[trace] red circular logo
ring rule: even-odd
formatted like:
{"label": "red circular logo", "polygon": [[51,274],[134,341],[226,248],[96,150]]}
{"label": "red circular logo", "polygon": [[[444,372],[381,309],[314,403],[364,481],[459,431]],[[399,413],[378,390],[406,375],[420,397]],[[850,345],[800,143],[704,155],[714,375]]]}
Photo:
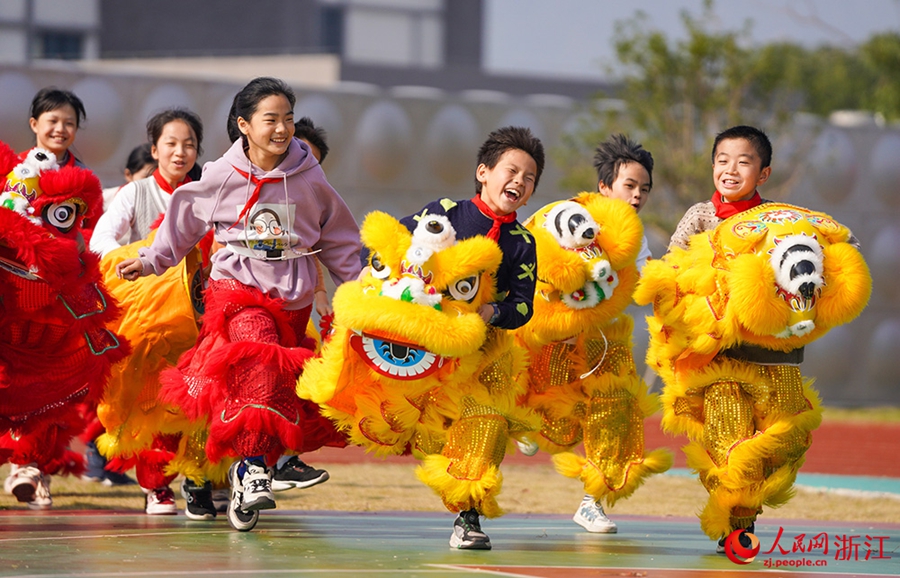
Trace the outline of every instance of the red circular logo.
{"label": "red circular logo", "polygon": [[[753,534],[743,529],[738,529],[730,533],[726,538],[724,542],[725,554],[733,563],[741,565],[748,564],[754,560],[760,549],[760,544],[758,538]],[[741,544],[740,537],[745,534],[750,542],[750,546],[746,547]]]}

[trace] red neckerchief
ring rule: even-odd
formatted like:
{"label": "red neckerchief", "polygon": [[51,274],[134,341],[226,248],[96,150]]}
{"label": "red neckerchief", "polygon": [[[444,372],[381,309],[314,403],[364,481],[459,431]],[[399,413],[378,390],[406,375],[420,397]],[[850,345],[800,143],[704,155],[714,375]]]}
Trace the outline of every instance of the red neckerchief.
{"label": "red neckerchief", "polygon": [[158,167],[152,174],[158,186],[165,192],[171,195],[175,189],[186,183],[191,182],[191,177],[186,175],[184,179],[173,187],[171,186],[161,174]]}
{"label": "red neckerchief", "polygon": [[716,191],[712,198],[712,202],[715,208],[715,213],[717,217],[724,220],[729,217],[760,205],[762,200],[757,190],[751,198],[744,200],[729,202],[724,201],[720,192]]}
{"label": "red neckerchief", "polygon": [[281,177],[269,177],[261,179],[232,165],[235,171],[245,178],[249,180],[255,187],[248,201],[239,215],[237,219],[229,228],[229,230],[240,222],[244,216],[258,200],[262,184],[279,182],[284,179]]}
{"label": "red neckerchief", "polygon": [[480,195],[475,195],[471,200],[475,205],[484,215],[493,220],[493,225],[486,235],[489,238],[495,241],[499,241],[501,225],[515,221],[516,217],[516,211],[508,214],[500,216],[496,215],[492,209],[481,199]]}

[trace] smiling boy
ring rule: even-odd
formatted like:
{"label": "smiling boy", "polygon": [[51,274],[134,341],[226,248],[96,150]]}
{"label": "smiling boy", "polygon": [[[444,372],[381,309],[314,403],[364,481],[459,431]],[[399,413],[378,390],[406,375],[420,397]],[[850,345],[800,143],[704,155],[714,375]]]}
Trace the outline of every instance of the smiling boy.
{"label": "smiling boy", "polygon": [[492,132],[480,148],[477,159],[478,164],[475,172],[476,194],[472,199],[457,201],[442,199],[429,204],[416,214],[400,219],[411,232],[426,214],[442,214],[448,216],[459,240],[483,234],[497,242],[504,254],[496,275],[497,291],[503,297],[500,301],[482,306],[480,312],[483,319],[491,325],[505,329],[515,329],[526,323],[532,316],[532,306],[537,272],[535,247],[530,236],[516,219],[516,211],[526,204],[536,189],[544,166],[544,151],[542,143],[526,128],[508,126]]}
{"label": "smiling boy", "polygon": [[739,124],[720,133],[715,138],[712,151],[713,177],[716,190],[711,200],[695,204],[686,211],[670,240],[669,249],[674,247],[687,248],[689,239],[692,235],[715,228],[722,220],[768,201],[760,197],[757,188],[768,180],[771,173],[772,146],[767,136],[760,129]]}
{"label": "smiling boy", "polygon": [[[518,221],[516,211],[526,204],[536,190],[544,165],[544,146],[526,127],[504,127],[491,133],[478,152],[475,176],[476,194],[472,199],[455,201],[444,199],[430,203],[422,211],[400,220],[412,232],[425,215],[446,215],[455,230],[457,241],[481,235],[496,241],[502,252],[502,261],[495,275],[498,301],[482,305],[478,312],[490,328],[515,329],[525,324],[532,316],[537,269],[536,250],[532,237]],[[489,414],[486,419],[476,415],[461,419],[472,397],[452,400],[458,405],[460,417],[448,428],[442,456],[455,448],[465,448],[465,459],[446,471],[444,475],[433,477],[420,467],[416,474],[441,496],[447,509],[458,514],[449,543],[452,548],[490,550],[492,542],[480,527],[480,515],[496,516],[500,514],[490,505],[494,500],[493,495],[500,491],[500,477],[491,474],[502,460],[509,435],[509,424],[492,418],[504,415],[502,400],[480,378],[470,385],[482,394],[478,412]],[[483,350],[490,349],[500,333],[489,329]],[[495,382],[513,378],[491,375]]]}

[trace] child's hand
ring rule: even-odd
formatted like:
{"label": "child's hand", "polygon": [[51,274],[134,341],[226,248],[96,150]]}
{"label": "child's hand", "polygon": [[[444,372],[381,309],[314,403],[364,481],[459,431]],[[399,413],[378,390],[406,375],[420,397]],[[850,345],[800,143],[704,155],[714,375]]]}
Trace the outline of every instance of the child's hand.
{"label": "child's hand", "polygon": [[118,278],[133,281],[140,277],[143,271],[143,264],[139,258],[132,258],[117,263],[116,268],[116,274]]}
{"label": "child's hand", "polygon": [[486,324],[489,324],[494,315],[495,312],[492,304],[484,304],[479,307],[478,312],[481,317]]}
{"label": "child's hand", "polygon": [[324,290],[317,290],[314,295],[315,309],[319,316],[322,318],[333,314],[333,310],[328,299],[327,294]]}

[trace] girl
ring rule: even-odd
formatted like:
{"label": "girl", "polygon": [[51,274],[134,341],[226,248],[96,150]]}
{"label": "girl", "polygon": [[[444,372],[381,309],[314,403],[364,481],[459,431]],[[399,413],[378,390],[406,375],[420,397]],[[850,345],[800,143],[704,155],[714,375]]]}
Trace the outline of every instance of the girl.
{"label": "girl", "polygon": [[[36,146],[48,150],[54,154],[60,167],[71,165],[87,167],[68,150],[73,144],[77,132],[86,116],[84,105],[74,93],[52,87],[40,89],[33,99],[29,121],[30,127],[36,138]],[[23,159],[27,152],[22,155]]]}
{"label": "girl", "polygon": [[147,124],[147,133],[151,148],[151,156],[157,164],[155,171],[148,177],[134,181],[125,186],[117,193],[109,207],[99,220],[94,230],[90,244],[91,250],[103,256],[120,246],[119,239],[123,238],[126,244],[146,238],[150,233],[152,224],[167,210],[171,196],[175,189],[191,180],[189,173],[195,166],[198,155],[202,153],[201,144],[203,136],[202,122],[196,114],[186,109],[169,109],[154,115]]}
{"label": "girl", "polygon": [[[73,145],[76,133],[86,115],[83,103],[74,93],[52,87],[40,89],[33,99],[30,110],[29,125],[35,136],[35,147],[42,148],[54,154],[59,167],[74,165],[86,169],[87,167],[70,152],[69,148]],[[24,485],[34,489],[33,496],[29,491],[26,501],[31,509],[48,509],[52,507],[52,498],[50,492],[51,474],[70,471],[78,468],[50,466],[51,471],[46,471],[46,466],[39,467],[32,463],[13,463],[9,474],[4,484],[5,491],[19,496],[19,492],[14,492],[18,487]],[[14,439],[7,434],[0,438],[0,444],[13,448],[29,448],[29,440],[23,437]],[[31,149],[18,155],[24,161]],[[79,238],[79,247],[83,248],[83,240]],[[29,453],[24,449],[20,452]]]}
{"label": "girl", "polygon": [[130,281],[142,275],[158,274],[177,263],[212,227],[222,248],[213,255],[202,328],[197,345],[181,357],[177,368],[163,374],[162,398],[180,407],[189,418],[210,424],[206,452],[214,463],[230,455],[242,458],[228,470],[233,494],[228,511],[229,522],[238,530],[247,531],[255,525],[259,510],[275,508],[270,465],[287,449],[307,452],[326,444],[345,445],[330,423],[295,395],[296,378],[312,351],[301,346],[313,302],[316,274],[313,253],[330,272],[335,283],[355,279],[360,272],[358,228],[346,204],[329,184],[307,145],[294,138],[293,106],[296,100],[291,89],[277,78],[255,78],[234,97],[230,115],[241,135],[221,158],[206,166],[202,180],[177,189],[152,245],[117,265],[117,274]]}
{"label": "girl", "polygon": [[[107,286],[125,310],[116,330],[129,339],[134,352],[126,362],[114,368],[98,413],[108,433],[96,441],[102,453],[117,458],[110,467],[121,472],[135,466],[136,477],[146,495],[145,512],[150,515],[169,515],[177,513],[174,494],[169,486],[176,475],[166,474],[166,468],[177,451],[180,439],[176,430],[165,435],[159,432],[172,419],[164,406],[156,402],[159,385],[159,372],[165,367],[167,356],[173,364],[179,355],[195,342],[198,333],[191,310],[186,313],[176,303],[177,296],[184,295],[182,276],[174,270],[171,279],[158,283],[143,283],[138,287],[123,287],[107,281]],[[174,190],[192,180],[189,174],[202,150],[203,126],[199,117],[187,109],[167,109],[153,116],[147,123],[147,133],[152,159],[158,165],[150,176],[132,182],[122,188],[95,227],[89,247],[104,258],[100,268],[110,277],[113,264],[110,259],[129,251],[132,256],[137,248],[120,249],[120,240],[129,245],[150,236],[153,224],[166,212]],[[208,499],[187,510],[187,516],[196,519],[212,519],[216,513]]]}

